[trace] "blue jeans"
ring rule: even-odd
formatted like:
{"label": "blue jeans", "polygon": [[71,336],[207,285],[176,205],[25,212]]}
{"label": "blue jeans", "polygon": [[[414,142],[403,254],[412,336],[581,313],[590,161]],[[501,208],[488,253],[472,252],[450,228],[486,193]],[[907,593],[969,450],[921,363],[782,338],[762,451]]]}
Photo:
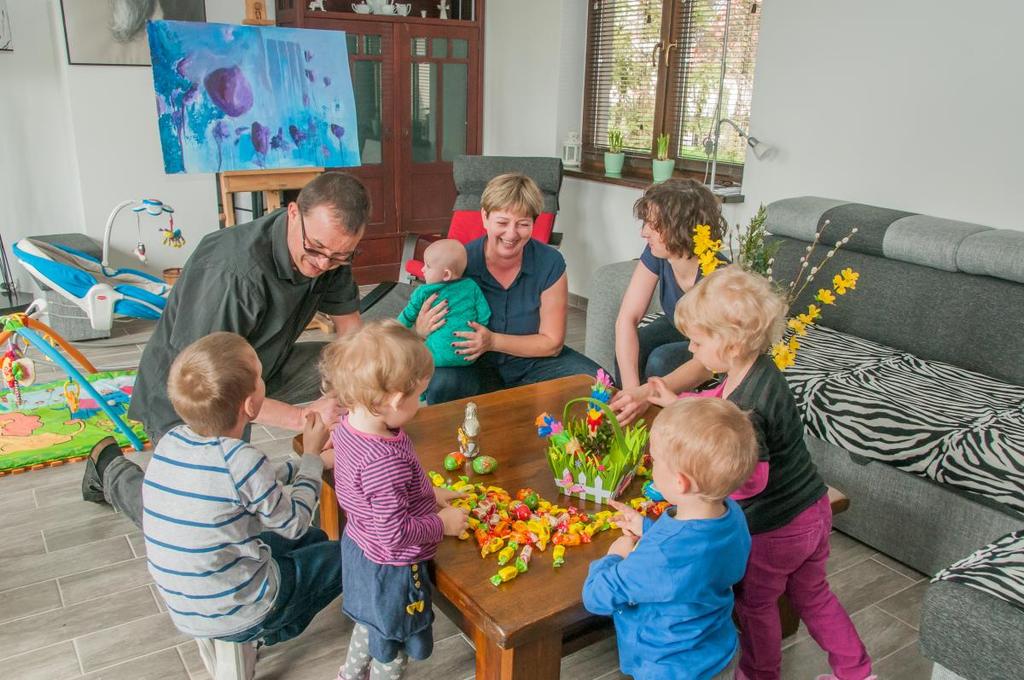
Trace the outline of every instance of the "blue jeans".
{"label": "blue jeans", "polygon": [[440,367],[436,369],[425,393],[427,404],[436,404],[504,389],[580,374],[595,375],[599,367],[596,363],[582,354],[568,347],[563,347],[562,351],[555,357],[525,358],[487,353],[474,364],[464,367]]}
{"label": "blue jeans", "polygon": [[[675,326],[672,317],[664,315],[638,330],[639,349],[638,358],[638,374],[643,384],[651,377],[664,377],[693,357],[688,348],[688,340]],[[622,384],[618,366],[616,364],[616,378],[618,385]]]}
{"label": "blue jeans", "polygon": [[262,533],[259,538],[269,546],[280,573],[279,588],[273,606],[261,623],[245,631],[222,639],[229,642],[248,642],[260,639],[269,645],[292,639],[302,633],[317,614],[337,598],[342,593],[342,567],[338,542],[329,540],[322,530],[312,527],[300,539],[287,539],[271,532]]}

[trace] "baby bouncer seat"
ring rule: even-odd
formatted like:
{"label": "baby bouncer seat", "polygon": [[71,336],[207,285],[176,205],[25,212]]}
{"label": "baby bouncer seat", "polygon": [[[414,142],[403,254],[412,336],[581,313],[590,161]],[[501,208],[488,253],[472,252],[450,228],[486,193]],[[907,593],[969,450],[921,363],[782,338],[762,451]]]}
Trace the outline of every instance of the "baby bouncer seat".
{"label": "baby bouncer seat", "polygon": [[98,331],[110,331],[114,315],[157,320],[164,308],[170,288],[160,279],[145,272],[129,268],[116,269],[103,265],[99,259],[87,253],[59,243],[51,243],[29,237],[16,242],[11,250],[22,265],[39,283],[52,289],[85,312],[93,328]]}

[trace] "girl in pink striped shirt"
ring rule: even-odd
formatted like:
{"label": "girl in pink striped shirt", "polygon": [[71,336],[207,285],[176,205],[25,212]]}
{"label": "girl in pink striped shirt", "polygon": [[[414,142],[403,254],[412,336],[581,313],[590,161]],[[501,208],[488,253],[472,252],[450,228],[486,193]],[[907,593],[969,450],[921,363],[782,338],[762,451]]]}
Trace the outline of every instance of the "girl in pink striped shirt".
{"label": "girl in pink striped shirt", "polygon": [[343,611],[355,621],[345,664],[339,669],[338,680],[362,679],[372,666],[373,678],[400,678],[409,659],[426,659],[432,651],[432,622],[431,589],[427,565],[444,536],[457,536],[467,528],[467,513],[448,504],[460,494],[433,487],[417,459],[411,441],[401,427],[413,418],[433,371],[433,360],[422,339],[395,321],[372,322],[332,343],[324,351],[321,368],[324,379],[349,411],[331,432],[335,456],[334,470],[337,499],[347,518],[342,542]]}

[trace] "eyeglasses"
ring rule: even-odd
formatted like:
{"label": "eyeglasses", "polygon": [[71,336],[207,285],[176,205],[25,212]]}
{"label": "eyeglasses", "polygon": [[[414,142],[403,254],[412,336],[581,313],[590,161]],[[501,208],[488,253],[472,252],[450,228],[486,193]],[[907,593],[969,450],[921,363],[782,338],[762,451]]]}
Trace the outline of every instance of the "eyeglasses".
{"label": "eyeglasses", "polygon": [[351,265],[356,257],[360,254],[360,250],[353,250],[351,253],[343,255],[335,255],[318,250],[311,247],[304,228],[304,219],[300,208],[299,213],[300,220],[300,230],[303,243],[303,248],[307,255],[325,259],[334,266],[346,266]]}

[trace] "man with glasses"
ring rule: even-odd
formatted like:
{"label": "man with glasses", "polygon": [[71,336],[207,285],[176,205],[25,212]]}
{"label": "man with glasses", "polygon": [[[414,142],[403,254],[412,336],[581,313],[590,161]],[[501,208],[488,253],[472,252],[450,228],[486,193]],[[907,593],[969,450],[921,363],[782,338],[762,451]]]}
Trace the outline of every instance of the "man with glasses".
{"label": "man with glasses", "polygon": [[[171,405],[166,388],[170,365],[181,350],[196,340],[217,331],[231,331],[245,337],[261,359],[268,396],[255,422],[299,432],[307,412],[317,411],[326,423],[335,423],[339,414],[336,399],[322,396],[317,364],[324,342],[295,342],[318,310],[330,316],[339,335],[360,325],[358,288],[352,276],[351,265],[371,210],[367,191],[357,179],[344,173],[330,172],[317,177],[302,189],[296,202],[256,220],[207,235],[189,258],[143,353],[128,416],[142,422],[154,446],[163,434],[181,422]],[[97,445],[86,466],[82,497],[97,502],[107,500],[141,526],[141,469],[120,455],[111,437]]]}

